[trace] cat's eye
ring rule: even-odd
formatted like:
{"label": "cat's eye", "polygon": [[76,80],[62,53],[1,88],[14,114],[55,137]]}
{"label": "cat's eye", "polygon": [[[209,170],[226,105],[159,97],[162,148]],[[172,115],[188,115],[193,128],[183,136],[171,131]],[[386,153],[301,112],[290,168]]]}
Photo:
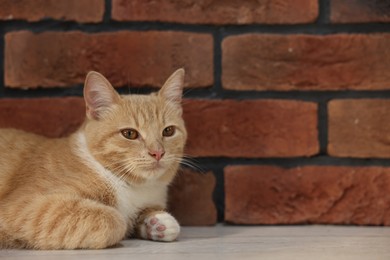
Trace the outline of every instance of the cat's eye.
{"label": "cat's eye", "polygon": [[121,130],[121,134],[126,138],[132,140],[134,140],[138,138],[139,137],[139,133],[136,130],[132,129],[123,129],[125,130]]}
{"label": "cat's eye", "polygon": [[166,127],[163,131],[163,133],[162,133],[164,137],[169,137],[174,135],[175,131],[176,130],[174,126],[170,126]]}

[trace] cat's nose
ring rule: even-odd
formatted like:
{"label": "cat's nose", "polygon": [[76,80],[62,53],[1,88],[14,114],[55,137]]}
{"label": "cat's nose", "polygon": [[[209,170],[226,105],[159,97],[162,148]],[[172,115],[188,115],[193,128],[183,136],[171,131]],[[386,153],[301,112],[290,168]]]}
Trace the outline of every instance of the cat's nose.
{"label": "cat's nose", "polygon": [[153,151],[149,151],[149,155],[153,157],[158,161],[160,161],[163,156],[164,156],[165,152],[164,150],[151,150]]}

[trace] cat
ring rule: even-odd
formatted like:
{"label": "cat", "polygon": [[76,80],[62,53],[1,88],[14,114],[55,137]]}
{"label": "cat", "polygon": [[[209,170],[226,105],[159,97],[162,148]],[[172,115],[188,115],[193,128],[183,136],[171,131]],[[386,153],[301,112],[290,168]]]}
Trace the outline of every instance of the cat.
{"label": "cat", "polygon": [[185,125],[182,116],[182,108],[181,104],[184,80],[184,69],[179,69],[171,75],[159,91],[148,95],[119,95],[106,78],[97,72],[89,72],[84,82],[84,98],[86,106],[86,119],[79,129],[68,137],[52,139],[15,129],[0,129],[0,248],[59,249],[96,249],[112,247],[128,236],[132,236],[157,241],[175,241],[179,235],[180,227],[176,219],[165,210],[168,186],[175,176],[180,164],[187,136]]}

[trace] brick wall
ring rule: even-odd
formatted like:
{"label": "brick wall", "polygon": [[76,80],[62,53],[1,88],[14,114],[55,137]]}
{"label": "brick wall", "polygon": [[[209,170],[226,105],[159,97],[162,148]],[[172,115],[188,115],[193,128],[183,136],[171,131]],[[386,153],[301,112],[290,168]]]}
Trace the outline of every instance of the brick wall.
{"label": "brick wall", "polygon": [[276,224],[321,223],[372,225],[390,225],[390,6],[387,1],[357,0],[273,0],[255,1],[179,0],[155,1],[133,0],[0,0],[0,81],[0,126],[20,128],[53,137],[64,136],[77,129],[83,119],[82,83],[87,71],[96,70],[104,74],[124,94],[129,92],[146,93],[158,86],[177,68],[184,67],[186,71],[185,118],[189,133],[187,152],[202,170],[185,168],[172,186],[170,208],[184,225],[209,225],[221,221],[243,224]]}

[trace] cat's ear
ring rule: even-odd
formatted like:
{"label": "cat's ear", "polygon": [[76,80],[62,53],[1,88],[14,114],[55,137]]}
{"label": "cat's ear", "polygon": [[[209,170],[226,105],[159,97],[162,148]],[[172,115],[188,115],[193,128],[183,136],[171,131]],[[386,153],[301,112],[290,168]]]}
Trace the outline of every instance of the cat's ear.
{"label": "cat's ear", "polygon": [[105,112],[109,110],[112,105],[117,104],[120,100],[120,96],[105,77],[99,73],[94,71],[92,71],[87,74],[84,86],[84,98],[86,105],[86,114],[89,119],[93,119],[98,120]]}
{"label": "cat's ear", "polygon": [[184,80],[185,71],[183,68],[176,70],[167,80],[159,92],[159,96],[165,99],[165,100],[177,103],[180,103],[182,99]]}

